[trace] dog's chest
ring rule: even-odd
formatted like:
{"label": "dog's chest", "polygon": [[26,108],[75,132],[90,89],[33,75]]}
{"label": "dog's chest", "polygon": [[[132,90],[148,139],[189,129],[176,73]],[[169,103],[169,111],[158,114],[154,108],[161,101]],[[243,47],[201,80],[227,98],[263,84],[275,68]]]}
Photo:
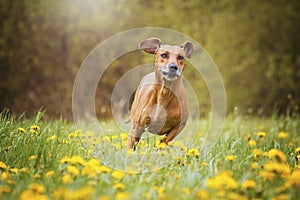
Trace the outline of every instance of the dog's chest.
{"label": "dog's chest", "polygon": [[[150,132],[159,134],[170,129],[180,123],[181,119],[182,107],[179,100],[174,93],[171,92],[167,89],[162,90],[164,91],[157,92],[155,98],[149,100],[148,104],[144,108],[146,112],[145,114],[150,116],[151,121],[148,125]],[[151,93],[154,94],[156,93]]]}

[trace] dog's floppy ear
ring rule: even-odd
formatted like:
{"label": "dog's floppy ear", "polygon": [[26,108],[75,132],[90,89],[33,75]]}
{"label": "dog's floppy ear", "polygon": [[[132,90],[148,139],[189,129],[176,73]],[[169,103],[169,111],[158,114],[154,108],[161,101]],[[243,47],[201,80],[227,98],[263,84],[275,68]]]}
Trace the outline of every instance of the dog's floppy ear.
{"label": "dog's floppy ear", "polygon": [[192,43],[190,41],[186,41],[185,43],[180,46],[185,51],[186,57],[191,58],[191,54],[192,54],[194,48]]}
{"label": "dog's floppy ear", "polygon": [[161,47],[161,40],[157,38],[150,38],[145,40],[140,43],[139,44],[139,48],[143,50],[148,53],[153,54]]}

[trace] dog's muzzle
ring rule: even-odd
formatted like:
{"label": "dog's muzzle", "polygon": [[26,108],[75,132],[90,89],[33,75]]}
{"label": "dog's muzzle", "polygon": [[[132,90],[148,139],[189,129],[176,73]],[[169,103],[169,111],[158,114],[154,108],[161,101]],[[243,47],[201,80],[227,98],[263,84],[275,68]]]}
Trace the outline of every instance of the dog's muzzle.
{"label": "dog's muzzle", "polygon": [[182,75],[182,71],[181,70],[178,66],[177,64],[172,64],[172,63],[166,66],[161,66],[159,69],[165,79],[169,81],[173,81],[175,80]]}

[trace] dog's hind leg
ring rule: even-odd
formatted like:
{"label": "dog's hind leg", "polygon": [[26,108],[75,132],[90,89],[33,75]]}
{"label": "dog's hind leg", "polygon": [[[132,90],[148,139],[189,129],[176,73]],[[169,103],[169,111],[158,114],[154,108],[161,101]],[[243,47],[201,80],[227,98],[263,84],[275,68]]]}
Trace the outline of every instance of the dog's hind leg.
{"label": "dog's hind leg", "polygon": [[166,137],[163,142],[165,142],[167,144],[173,140],[180,132],[182,130],[179,125],[177,126],[176,126],[169,131],[166,136]]}

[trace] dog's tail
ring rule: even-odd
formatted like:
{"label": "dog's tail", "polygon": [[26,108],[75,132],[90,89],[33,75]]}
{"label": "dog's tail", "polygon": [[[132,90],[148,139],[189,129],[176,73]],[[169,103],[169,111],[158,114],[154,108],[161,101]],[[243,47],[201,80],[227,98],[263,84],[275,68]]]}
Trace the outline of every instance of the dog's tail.
{"label": "dog's tail", "polygon": [[[128,105],[128,110],[129,116],[131,111],[131,110],[135,95],[135,94],[137,90],[135,90],[132,94],[129,100]],[[123,122],[125,123],[129,123],[130,121],[130,116]]]}

